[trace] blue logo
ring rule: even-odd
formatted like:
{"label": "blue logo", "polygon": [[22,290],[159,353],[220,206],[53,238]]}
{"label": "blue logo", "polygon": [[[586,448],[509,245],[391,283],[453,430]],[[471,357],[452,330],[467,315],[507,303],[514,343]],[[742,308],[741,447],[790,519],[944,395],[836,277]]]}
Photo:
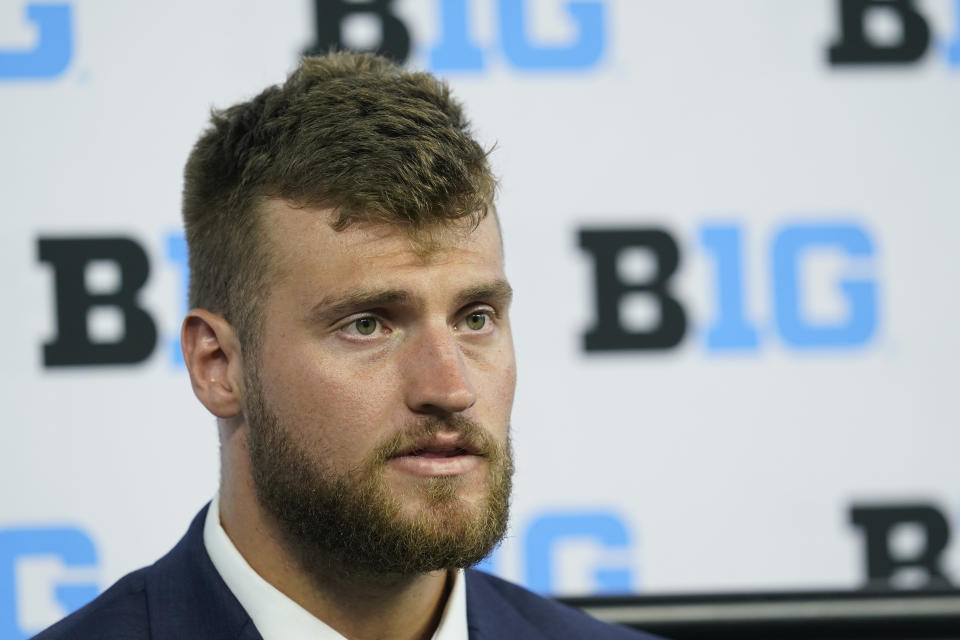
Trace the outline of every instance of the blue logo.
{"label": "blue logo", "polygon": [[[24,629],[20,614],[21,606],[25,598],[41,597],[33,593],[25,594],[20,581],[24,567],[30,560],[51,558],[67,569],[95,569],[98,563],[98,555],[94,544],[89,535],[82,530],[74,527],[0,528],[0,637],[4,640],[19,640],[27,637],[40,629]],[[60,579],[50,584],[52,598],[58,608],[60,616],[69,614],[93,599],[99,592],[99,585],[89,582],[79,582]],[[46,620],[47,625],[56,620]]]}
{"label": "blue logo", "polygon": [[[497,25],[500,39],[499,46],[508,63],[515,68],[523,70],[577,70],[588,69],[596,65],[604,54],[606,39],[605,35],[606,3],[596,0],[573,0],[566,3],[564,9],[568,19],[575,25],[575,36],[568,42],[560,44],[538,44],[531,40],[528,13],[528,0],[499,0]],[[429,65],[431,70],[440,72],[457,71],[481,71],[486,65],[485,50],[472,39],[470,32],[470,14],[467,0],[439,0],[439,41],[429,50]]]}
{"label": "blue logo", "polygon": [[[168,233],[165,239],[167,257],[179,272],[178,283],[179,294],[178,299],[179,317],[183,318],[188,311],[189,271],[188,248],[182,231]],[[167,340],[171,361],[174,366],[180,368],[185,368],[181,346],[179,333],[175,332],[173,336]]]}
{"label": "blue logo", "polygon": [[953,67],[960,67],[960,0],[955,0],[955,6],[954,11],[956,38],[953,42],[944,44],[943,47],[945,56],[949,65]]}
{"label": "blue logo", "polygon": [[[563,590],[563,574],[578,570],[586,575],[577,576],[591,595],[634,593],[639,589],[636,571],[629,557],[635,550],[636,542],[625,521],[618,514],[605,510],[546,511],[533,517],[522,536],[519,561],[520,571],[519,582],[529,589],[544,594],[554,594]],[[499,550],[476,567],[487,572],[503,574],[503,553]],[[584,563],[571,563],[571,552],[587,550],[589,559],[585,566],[573,567]]]}
{"label": "blue logo", "polygon": [[26,20],[37,32],[36,43],[32,49],[22,50],[0,49],[0,79],[44,79],[53,78],[61,74],[68,66],[73,54],[72,22],[71,7],[67,4],[28,3],[25,8]]}
{"label": "blue logo", "polygon": [[[873,242],[866,229],[857,224],[839,222],[818,224],[795,223],[783,225],[773,234],[769,266],[774,327],[785,344],[796,349],[830,349],[855,347],[869,343],[877,328],[878,286],[869,273],[875,251]],[[700,229],[700,243],[713,259],[716,297],[714,319],[706,329],[706,346],[710,351],[755,350],[759,347],[759,329],[747,317],[742,241],[743,230],[740,225],[709,224]],[[841,317],[825,320],[811,317],[804,291],[809,269],[804,269],[807,263],[824,254],[839,257],[848,264],[847,275],[842,275],[833,284],[834,293],[842,299],[845,312]],[[862,273],[865,261],[868,273]]]}

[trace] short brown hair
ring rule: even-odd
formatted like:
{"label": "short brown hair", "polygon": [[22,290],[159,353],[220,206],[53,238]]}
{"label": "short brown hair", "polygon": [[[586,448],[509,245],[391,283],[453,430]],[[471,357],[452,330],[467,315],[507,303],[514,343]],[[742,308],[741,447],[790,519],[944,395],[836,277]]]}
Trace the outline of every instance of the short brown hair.
{"label": "short brown hair", "polygon": [[258,206],[264,199],[278,197],[299,205],[329,208],[335,212],[334,228],[341,229],[356,221],[375,221],[402,226],[413,233],[464,218],[477,225],[492,204],[496,184],[483,149],[472,136],[462,108],[445,83],[428,74],[405,71],[386,59],[370,54],[333,53],[323,57],[305,57],[283,85],[270,87],[249,101],[212,112],[211,125],[201,136],[186,162],[183,210],[190,265],[189,304],[221,314],[237,328],[242,344],[256,345],[260,325],[259,306],[265,298],[267,257],[258,222]]}

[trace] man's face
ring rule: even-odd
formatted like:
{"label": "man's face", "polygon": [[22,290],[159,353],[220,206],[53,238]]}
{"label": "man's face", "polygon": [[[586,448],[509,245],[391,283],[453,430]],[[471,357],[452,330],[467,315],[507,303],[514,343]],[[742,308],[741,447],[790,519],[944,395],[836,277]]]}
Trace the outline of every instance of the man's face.
{"label": "man's face", "polygon": [[291,207],[277,200],[267,203],[262,222],[267,238],[270,290],[264,304],[262,334],[257,358],[245,363],[244,403],[254,482],[260,501],[304,560],[369,572],[409,574],[476,563],[493,548],[505,530],[511,471],[508,430],[515,383],[515,364],[508,316],[509,290],[504,274],[501,243],[495,219],[490,215],[474,230],[454,226],[439,232],[429,252],[416,250],[403,229],[379,224],[355,224],[339,232],[332,230],[328,211]]}

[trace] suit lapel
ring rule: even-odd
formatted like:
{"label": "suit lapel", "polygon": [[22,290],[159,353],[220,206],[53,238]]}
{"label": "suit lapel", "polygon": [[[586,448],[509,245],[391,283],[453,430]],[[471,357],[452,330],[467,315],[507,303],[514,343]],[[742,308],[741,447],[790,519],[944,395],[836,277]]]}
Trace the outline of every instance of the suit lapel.
{"label": "suit lapel", "polygon": [[223,581],[207,554],[203,541],[203,531],[208,505],[195,517],[186,534],[174,548],[154,565],[148,573],[146,588],[152,638],[203,638],[213,640],[263,640],[246,612]]}
{"label": "suit lapel", "polygon": [[465,571],[467,591],[467,615],[470,640],[505,640],[518,639],[529,640],[546,639],[540,630],[524,617],[499,593],[493,588],[483,575],[472,570]]}

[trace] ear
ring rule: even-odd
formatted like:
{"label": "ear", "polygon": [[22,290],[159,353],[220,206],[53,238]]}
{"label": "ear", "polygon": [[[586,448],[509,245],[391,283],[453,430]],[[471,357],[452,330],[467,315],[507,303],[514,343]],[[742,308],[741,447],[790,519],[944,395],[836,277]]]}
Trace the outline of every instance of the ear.
{"label": "ear", "polygon": [[239,414],[242,408],[242,356],[236,332],[225,318],[202,309],[193,309],[185,316],[181,332],[181,345],[185,363],[189,372],[194,393],[203,405],[218,418],[231,418]]}

